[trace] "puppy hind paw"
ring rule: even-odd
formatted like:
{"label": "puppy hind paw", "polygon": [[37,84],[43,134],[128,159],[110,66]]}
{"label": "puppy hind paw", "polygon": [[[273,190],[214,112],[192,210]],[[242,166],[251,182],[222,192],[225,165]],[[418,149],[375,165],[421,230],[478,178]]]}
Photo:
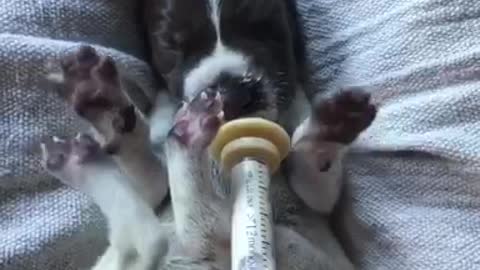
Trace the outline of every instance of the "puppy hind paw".
{"label": "puppy hind paw", "polygon": [[344,90],[329,97],[319,97],[314,101],[313,116],[314,125],[318,125],[319,129],[318,139],[324,141],[338,142],[344,144],[350,144],[357,138],[359,134],[368,128],[375,119],[377,111],[376,106],[371,103],[371,95],[361,89],[353,88],[352,89]]}
{"label": "puppy hind paw", "polygon": [[[121,134],[132,132],[136,125],[137,119],[134,106],[123,92],[120,85],[119,74],[114,61],[111,57],[100,55],[93,47],[84,45],[74,52],[60,60],[62,85],[60,92],[60,96],[66,100],[73,108],[77,114],[92,124],[103,137],[106,145],[118,139]],[[59,78],[54,76],[51,78]]]}
{"label": "puppy hind paw", "polygon": [[75,138],[63,139],[55,136],[45,140],[40,144],[41,152],[41,162],[43,167],[53,176],[57,178],[66,184],[79,189],[80,184],[78,180],[85,170],[84,169],[84,165],[88,163],[93,163],[102,158],[104,154],[102,152],[99,144],[91,137],[85,134],[78,134]]}
{"label": "puppy hind paw", "polygon": [[41,159],[42,165],[45,169],[51,173],[61,170],[65,165],[71,152],[71,146],[67,141],[56,136],[51,137],[45,140],[40,144],[41,152]]}

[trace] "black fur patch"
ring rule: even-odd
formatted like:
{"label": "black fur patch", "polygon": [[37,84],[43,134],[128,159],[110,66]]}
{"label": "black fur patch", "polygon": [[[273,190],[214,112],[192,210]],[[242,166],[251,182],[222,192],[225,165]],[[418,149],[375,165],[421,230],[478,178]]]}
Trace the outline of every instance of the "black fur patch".
{"label": "black fur patch", "polygon": [[[295,85],[303,80],[305,62],[303,37],[299,29],[294,0],[222,0],[220,8],[220,29],[222,41],[226,46],[247,56],[251,59],[252,70],[262,73],[265,79],[259,92],[266,91],[275,96],[274,104],[258,104],[252,103],[252,107],[245,110],[245,113],[264,109],[269,106],[278,105],[281,109],[288,106],[293,96]],[[171,92],[179,98],[183,97],[184,82],[185,76],[213,51],[217,37],[213,23],[210,17],[209,0],[147,0],[145,6],[145,16],[151,48],[152,60],[157,72],[162,76]],[[229,91],[230,85],[220,85]],[[235,92],[239,88],[230,88]],[[222,83],[218,80],[217,85]]]}

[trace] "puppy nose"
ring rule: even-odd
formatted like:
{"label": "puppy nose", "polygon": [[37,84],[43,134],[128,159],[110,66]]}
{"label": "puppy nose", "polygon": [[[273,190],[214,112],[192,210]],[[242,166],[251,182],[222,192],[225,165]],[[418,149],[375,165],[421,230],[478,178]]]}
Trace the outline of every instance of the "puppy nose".
{"label": "puppy nose", "polygon": [[228,121],[245,115],[253,113],[259,109],[257,105],[261,104],[264,99],[259,80],[256,80],[250,77],[242,76],[234,76],[227,74],[222,74],[217,83],[218,88],[221,94],[223,99],[225,119]]}
{"label": "puppy nose", "polygon": [[251,102],[251,95],[246,90],[243,94],[241,91],[227,91],[224,95],[223,99],[225,119],[228,121],[237,118],[242,115],[244,110],[248,108],[248,106]]}
{"label": "puppy nose", "polygon": [[255,98],[259,99],[258,94],[259,90],[246,87],[242,85],[237,85],[230,88],[225,88],[223,95],[224,111],[226,120],[231,120],[242,116],[249,113],[254,110]]}
{"label": "puppy nose", "polygon": [[248,105],[252,102],[252,98],[253,94],[251,89],[230,89],[232,90],[227,90],[226,94],[225,94],[227,102],[234,107],[240,110],[240,109],[248,107]]}

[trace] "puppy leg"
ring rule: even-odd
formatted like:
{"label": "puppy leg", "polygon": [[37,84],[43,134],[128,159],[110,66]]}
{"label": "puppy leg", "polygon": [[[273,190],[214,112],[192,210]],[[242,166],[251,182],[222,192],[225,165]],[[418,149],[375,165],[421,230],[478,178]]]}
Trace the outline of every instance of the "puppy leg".
{"label": "puppy leg", "polygon": [[73,139],[63,140],[55,137],[41,145],[42,151],[42,164],[50,174],[69,186],[86,194],[92,198],[106,216],[110,230],[109,235],[110,246],[105,254],[98,262],[102,269],[114,269],[111,267],[118,267],[128,265],[148,265],[154,263],[157,258],[156,253],[165,251],[159,248],[166,237],[162,228],[152,210],[130,185],[132,185],[120,171],[114,161],[101,150],[100,146],[91,136],[80,134]]}
{"label": "puppy leg", "polygon": [[190,103],[183,106],[176,116],[174,125],[169,134],[166,144],[166,152],[172,201],[177,234],[181,242],[192,249],[193,257],[198,252],[202,253],[211,248],[220,246],[223,244],[211,244],[220,239],[229,239],[229,224],[228,203],[222,201],[216,193],[211,180],[211,161],[207,148],[213,139],[220,126],[223,115],[220,97],[219,93],[211,93],[203,92]]}
{"label": "puppy leg", "polygon": [[149,204],[153,207],[157,206],[164,198],[168,192],[166,169],[161,161],[156,158],[152,152],[149,137],[149,128],[142,116],[130,101],[124,92],[120,83],[119,74],[112,58],[99,55],[93,47],[83,46],[75,52],[63,59],[61,64],[62,72],[53,77],[58,85],[60,95],[73,107],[77,114],[90,123],[95,130],[98,138],[102,143],[104,149],[114,155],[115,160],[123,171],[132,179],[136,180],[134,187]]}
{"label": "puppy leg", "polygon": [[290,171],[290,183],[293,189],[306,204],[313,209],[322,213],[329,214],[333,209],[338,199],[342,185],[342,160],[349,146],[358,136],[362,132],[369,127],[376,115],[376,108],[370,102],[370,95],[358,89],[353,89],[338,93],[329,97],[321,97],[315,100],[312,115],[303,122],[295,131],[292,139],[293,150],[289,159]]}

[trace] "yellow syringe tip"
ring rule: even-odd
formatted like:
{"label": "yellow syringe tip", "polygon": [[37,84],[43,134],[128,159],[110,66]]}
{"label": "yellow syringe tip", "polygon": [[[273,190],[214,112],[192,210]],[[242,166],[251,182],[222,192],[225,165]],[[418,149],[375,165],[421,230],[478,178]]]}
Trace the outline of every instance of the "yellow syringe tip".
{"label": "yellow syringe tip", "polygon": [[[280,162],[287,156],[290,149],[290,139],[286,131],[279,125],[273,122],[260,118],[244,118],[228,122],[221,127],[218,132],[210,147],[210,151],[215,159],[223,163],[224,167],[231,168],[231,162],[245,158],[248,158],[247,153],[259,155],[261,151],[264,155],[269,155],[268,153],[279,156],[270,158],[262,157],[270,162],[276,161],[278,165],[268,164],[274,166],[271,169],[277,168]],[[241,138],[248,138],[234,143],[227,148],[227,145]],[[229,152],[225,154],[221,153],[226,149]],[[239,157],[231,155],[240,155]],[[277,151],[271,150],[275,148]]]}
{"label": "yellow syringe tip", "polygon": [[274,173],[279,167],[281,160],[280,154],[277,147],[270,142],[262,138],[248,137],[242,137],[227,144],[222,150],[221,157],[222,166],[229,171],[237,164],[246,158],[250,158],[264,162],[268,166],[270,173]]}

